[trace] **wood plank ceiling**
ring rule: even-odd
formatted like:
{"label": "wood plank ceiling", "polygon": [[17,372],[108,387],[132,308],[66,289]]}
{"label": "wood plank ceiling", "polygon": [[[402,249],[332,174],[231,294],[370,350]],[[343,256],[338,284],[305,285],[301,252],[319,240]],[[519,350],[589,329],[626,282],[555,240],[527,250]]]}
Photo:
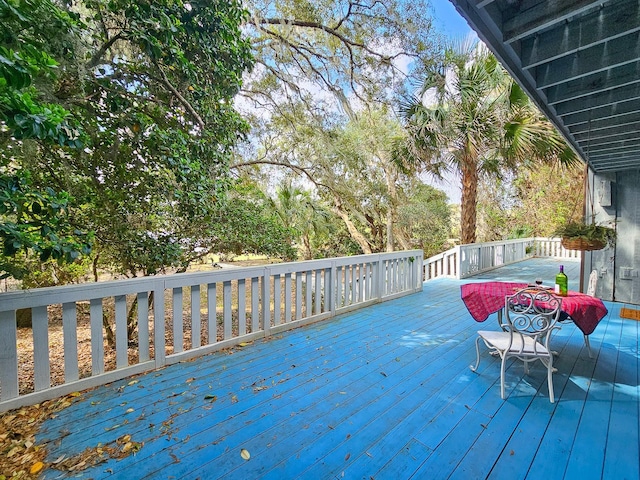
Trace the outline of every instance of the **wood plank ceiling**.
{"label": "wood plank ceiling", "polygon": [[470,25],[567,139],[587,163],[597,172],[611,172],[640,168],[640,0],[450,0]]}

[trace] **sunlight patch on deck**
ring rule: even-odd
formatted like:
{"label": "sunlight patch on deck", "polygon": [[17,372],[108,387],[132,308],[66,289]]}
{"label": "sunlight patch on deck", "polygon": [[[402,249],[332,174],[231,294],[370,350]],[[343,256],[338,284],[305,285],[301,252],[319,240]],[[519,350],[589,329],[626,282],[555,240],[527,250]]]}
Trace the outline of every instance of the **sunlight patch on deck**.
{"label": "sunlight patch on deck", "polygon": [[462,339],[452,334],[430,334],[422,332],[411,332],[410,334],[400,337],[401,345],[410,347],[429,346],[433,346],[451,343],[460,343]]}

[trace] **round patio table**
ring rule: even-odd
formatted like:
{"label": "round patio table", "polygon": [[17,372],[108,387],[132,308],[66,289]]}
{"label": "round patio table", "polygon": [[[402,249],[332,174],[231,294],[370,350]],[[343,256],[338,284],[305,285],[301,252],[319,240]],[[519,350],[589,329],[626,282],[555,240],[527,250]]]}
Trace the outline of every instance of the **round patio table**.
{"label": "round patio table", "polygon": [[[474,319],[478,322],[484,322],[490,314],[501,311],[505,306],[505,297],[513,294],[519,290],[528,286],[528,283],[506,282],[480,282],[461,285],[461,296],[465,305]],[[600,321],[607,315],[608,311],[601,299],[579,292],[569,291],[567,296],[562,298],[562,310],[577,326],[585,336],[590,335],[595,329]]]}

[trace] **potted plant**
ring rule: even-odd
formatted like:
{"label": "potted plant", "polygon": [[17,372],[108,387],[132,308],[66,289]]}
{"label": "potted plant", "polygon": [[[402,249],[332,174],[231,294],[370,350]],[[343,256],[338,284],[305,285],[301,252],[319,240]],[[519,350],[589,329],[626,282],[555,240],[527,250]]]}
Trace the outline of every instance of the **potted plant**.
{"label": "potted plant", "polygon": [[561,243],[564,248],[571,250],[580,250],[587,251],[603,249],[606,245],[611,245],[615,242],[616,234],[615,229],[594,223],[588,224],[581,222],[571,222],[559,228],[554,232],[554,235],[562,238]]}

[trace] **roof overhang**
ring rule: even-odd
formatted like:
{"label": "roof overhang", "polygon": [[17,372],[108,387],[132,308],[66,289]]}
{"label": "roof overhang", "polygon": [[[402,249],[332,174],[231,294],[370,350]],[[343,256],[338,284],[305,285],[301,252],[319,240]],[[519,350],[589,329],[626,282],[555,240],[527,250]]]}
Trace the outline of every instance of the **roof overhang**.
{"label": "roof overhang", "polygon": [[516,80],[528,93],[541,110],[556,126],[579,155],[597,172],[610,172],[640,168],[640,0],[450,0]]}

